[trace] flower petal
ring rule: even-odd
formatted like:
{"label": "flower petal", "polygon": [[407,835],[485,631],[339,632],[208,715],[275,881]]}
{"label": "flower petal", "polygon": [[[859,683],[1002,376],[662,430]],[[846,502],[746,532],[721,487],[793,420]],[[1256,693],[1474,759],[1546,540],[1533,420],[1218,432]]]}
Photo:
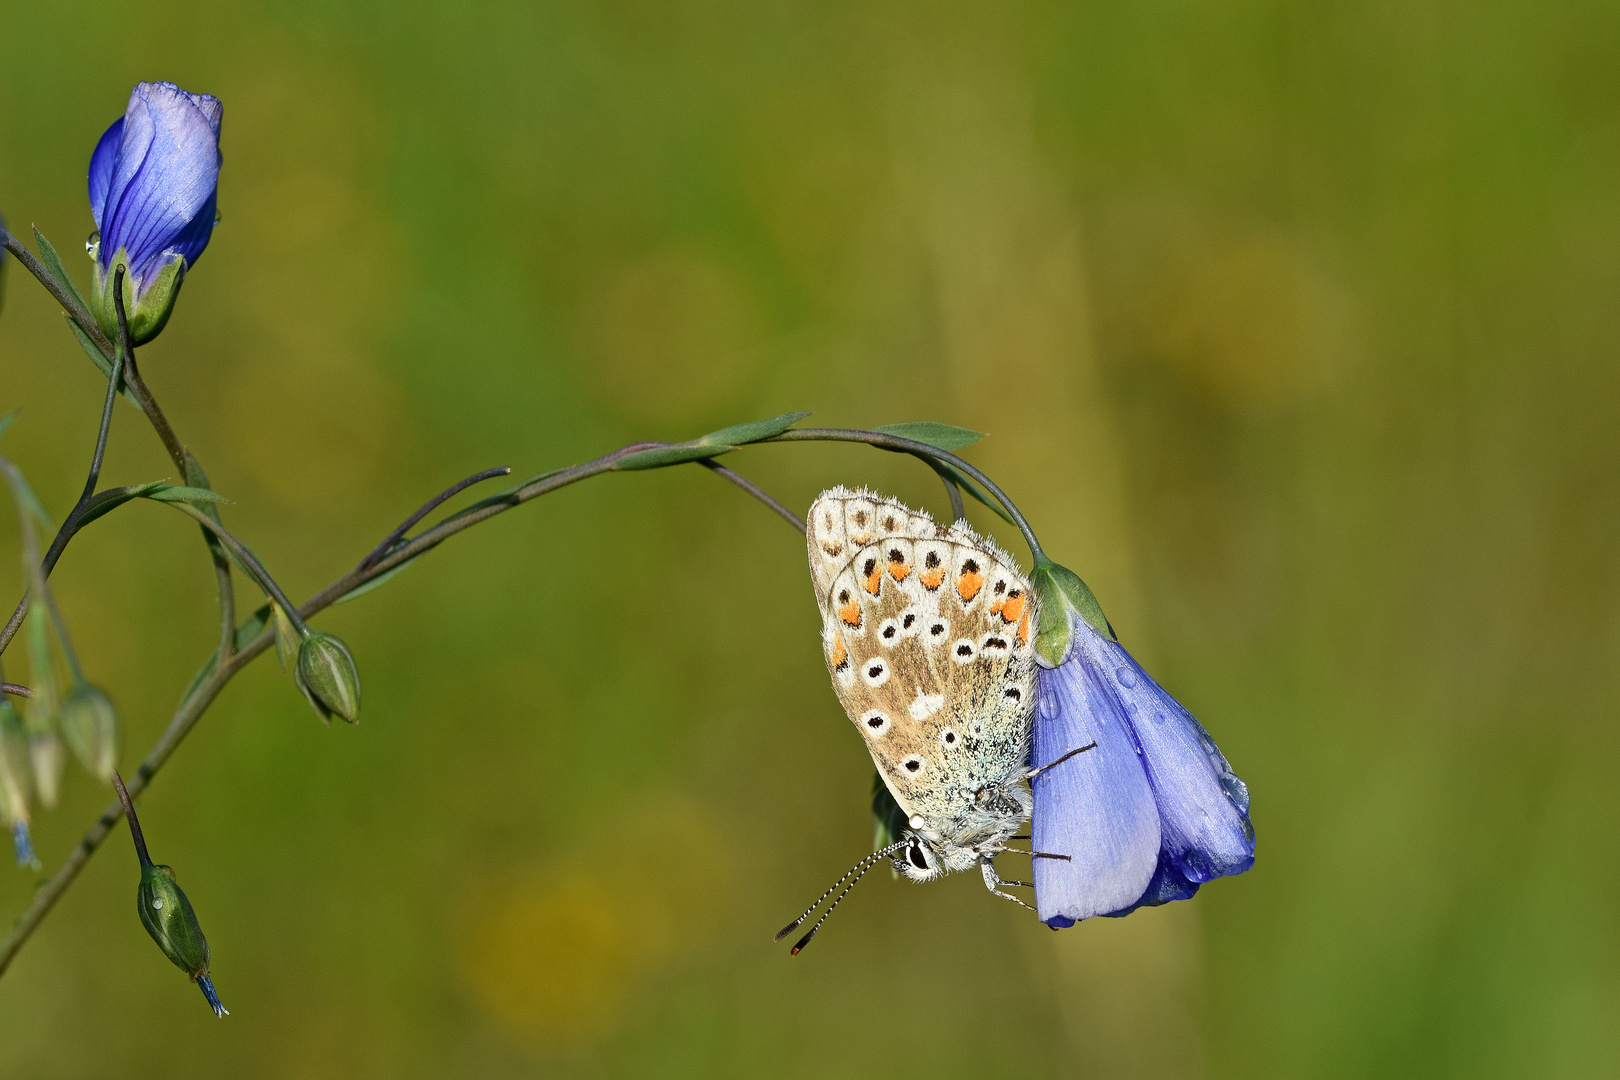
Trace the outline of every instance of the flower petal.
{"label": "flower petal", "polygon": [[1248,791],[1200,723],[1168,693],[1161,688],[1119,644],[1093,633],[1081,644],[1077,628],[1077,641],[1095,660],[1096,665],[1107,672],[1128,715],[1157,804],[1162,828],[1162,851],[1165,862],[1192,885],[1248,870],[1253,864],[1254,832],[1248,818]]}
{"label": "flower petal", "polygon": [[[193,95],[170,83],[142,83],[132,92],[124,123],[122,144],[115,159],[102,218],[102,257],[106,266],[119,248],[126,249],[139,291],[154,274],[161,261],[159,257],[191,226],[216,193],[219,168],[218,132],[223,110],[219,101],[206,95]],[[189,239],[197,255],[208,238],[191,235]]]}
{"label": "flower petal", "polygon": [[1161,831],[1158,811],[1124,709],[1104,680],[1104,673],[1081,661],[1076,649],[1060,668],[1038,670],[1038,695],[1032,762],[1038,766],[1052,762],[1071,751],[1096,741],[1096,748],[1077,755],[1034,778],[1032,835],[1034,851],[1071,856],[1070,861],[1035,857],[1033,869],[1038,915],[1047,924],[1064,928],[1090,916],[1113,913],[1137,905],[1158,869]]}
{"label": "flower petal", "polygon": [[105,206],[114,170],[116,158],[123,142],[124,118],[120,116],[104,133],[93,152],[89,168],[88,185],[92,214],[98,229],[101,225]]}

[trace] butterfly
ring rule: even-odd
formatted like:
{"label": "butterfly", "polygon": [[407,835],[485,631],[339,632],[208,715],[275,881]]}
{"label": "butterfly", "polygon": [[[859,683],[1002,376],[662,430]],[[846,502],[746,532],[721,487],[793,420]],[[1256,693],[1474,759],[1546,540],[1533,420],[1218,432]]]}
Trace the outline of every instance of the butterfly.
{"label": "butterfly", "polygon": [[993,862],[1030,817],[1032,805],[1029,760],[1036,692],[1035,630],[1039,599],[1008,553],[960,521],[947,527],[889,497],[838,487],[820,494],[806,517],[810,570],[823,623],[823,649],[836,695],[863,739],[904,822],[898,840],[865,857],[776,939],[792,932],[848,879],[848,886],[792,951],[799,952],[862,874],[886,857],[909,879],[925,882],[946,872],[979,868],[990,892],[1026,907],[1030,906],[1001,888],[1030,883],[1002,880]]}

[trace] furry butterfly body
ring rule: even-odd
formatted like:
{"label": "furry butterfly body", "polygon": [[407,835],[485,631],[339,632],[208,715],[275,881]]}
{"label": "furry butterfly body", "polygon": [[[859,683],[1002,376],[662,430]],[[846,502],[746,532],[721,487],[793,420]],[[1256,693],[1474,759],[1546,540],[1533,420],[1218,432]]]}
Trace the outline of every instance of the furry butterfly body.
{"label": "furry butterfly body", "polygon": [[807,540],[812,577],[823,621],[824,652],[837,697],[866,743],[880,776],[908,820],[893,855],[896,868],[915,881],[979,865],[988,889],[1010,900],[991,862],[1030,817],[1031,797],[1026,784],[1036,689],[1034,638],[1037,598],[1010,556],[961,522],[944,528],[926,514],[870,492],[835,488],[820,495],[807,515]]}

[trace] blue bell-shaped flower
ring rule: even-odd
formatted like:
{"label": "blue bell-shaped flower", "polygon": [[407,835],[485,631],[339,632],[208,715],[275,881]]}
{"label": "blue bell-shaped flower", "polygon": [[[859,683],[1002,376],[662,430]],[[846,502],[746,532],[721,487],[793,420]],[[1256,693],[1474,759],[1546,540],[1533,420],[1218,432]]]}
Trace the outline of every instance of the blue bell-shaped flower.
{"label": "blue bell-shaped flower", "polygon": [[1052,927],[1066,927],[1093,915],[1122,916],[1138,908],[1191,897],[1207,880],[1248,871],[1254,860],[1254,831],[1249,820],[1249,792],[1200,723],[1145,672],[1116,639],[1089,589],[1070,571],[1044,560],[1032,576],[1042,603],[1032,761],[1037,767],[1094,742],[1095,747],[1033,777],[1033,849],[1069,857],[1034,859],[1037,915]]}

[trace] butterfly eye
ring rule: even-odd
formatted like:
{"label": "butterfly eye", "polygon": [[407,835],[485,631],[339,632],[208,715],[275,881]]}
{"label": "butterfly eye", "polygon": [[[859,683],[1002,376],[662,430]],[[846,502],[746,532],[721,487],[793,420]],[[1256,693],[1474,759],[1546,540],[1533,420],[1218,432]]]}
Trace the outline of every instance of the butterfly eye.
{"label": "butterfly eye", "polygon": [[920,844],[914,844],[907,848],[907,858],[914,867],[920,870],[926,870],[930,868],[929,864]]}
{"label": "butterfly eye", "polygon": [[885,661],[879,660],[873,660],[866,663],[863,668],[863,676],[868,684],[874,688],[883,685],[889,676],[889,670]]}

